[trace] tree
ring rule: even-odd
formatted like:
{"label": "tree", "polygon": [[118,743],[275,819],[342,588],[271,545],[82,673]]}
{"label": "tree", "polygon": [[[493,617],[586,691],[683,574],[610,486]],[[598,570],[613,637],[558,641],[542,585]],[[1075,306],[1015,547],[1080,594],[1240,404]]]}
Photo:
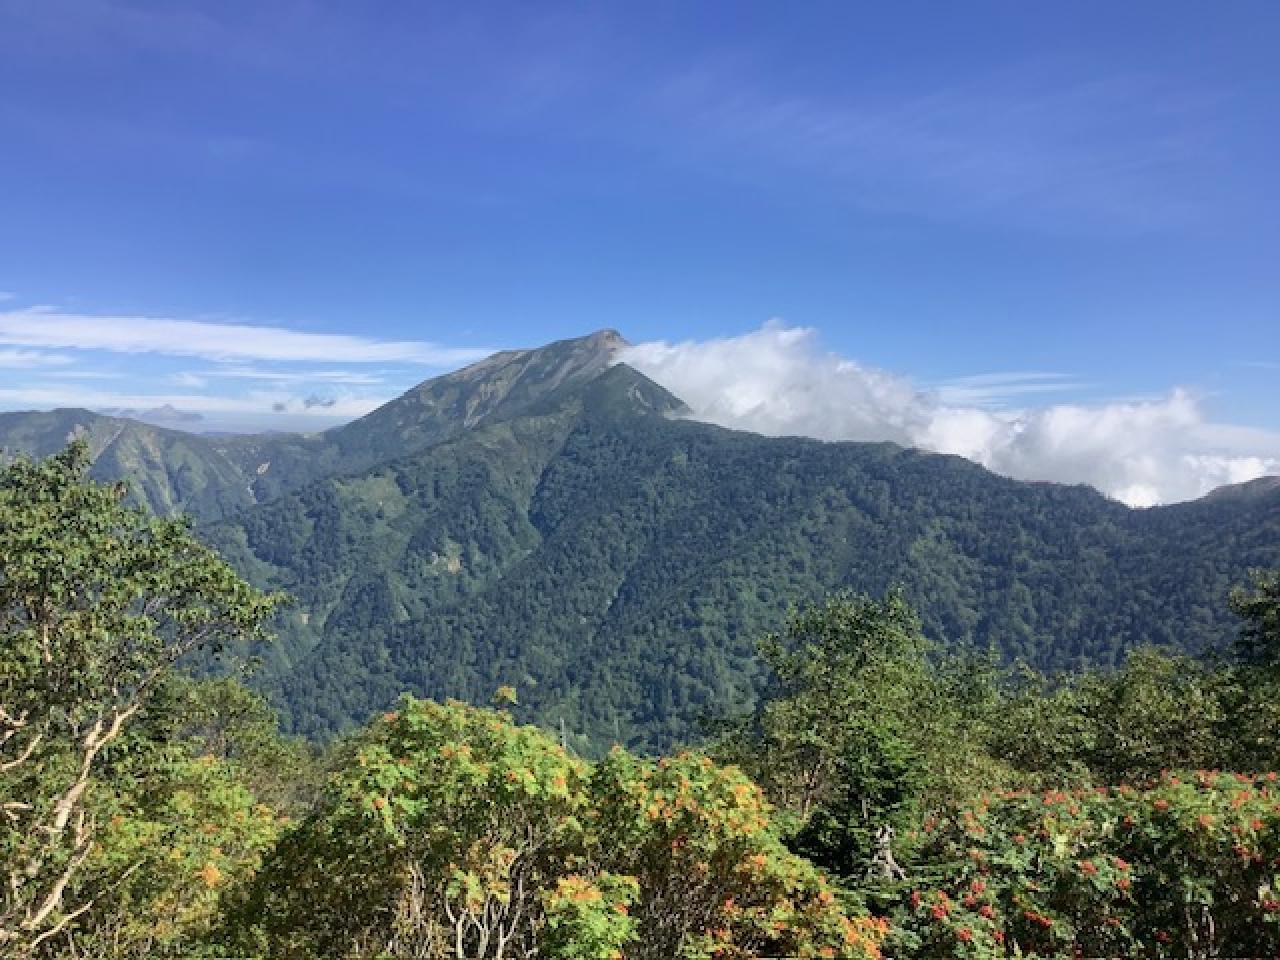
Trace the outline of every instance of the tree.
{"label": "tree", "polygon": [[222,896],[250,878],[274,842],[283,820],[245,784],[242,769],[211,754],[191,755],[195,743],[175,743],[158,753],[147,752],[137,759],[144,767],[135,778],[113,777],[99,786],[99,808],[105,815],[86,869],[89,883],[70,888],[72,898],[98,877],[112,878],[109,888],[96,891],[93,909],[84,914],[65,936],[66,956],[105,960],[146,960],[159,956],[196,957],[207,946],[210,932],[220,920]]}
{"label": "tree", "polygon": [[[0,763],[0,859],[4,873],[0,904],[0,956],[27,957],[90,910],[111,876],[89,885],[82,875],[94,851],[100,811],[95,807],[93,788],[105,757],[177,662],[197,649],[213,650],[233,640],[258,637],[277,600],[246,585],[217,555],[194,539],[185,520],[155,518],[124,504],[125,487],[96,485],[86,479],[89,457],[85,443],[73,442],[65,451],[41,462],[15,461],[0,473]],[[67,899],[71,889],[83,891],[78,900]]]}
{"label": "tree", "polygon": [[251,791],[257,800],[284,814],[304,812],[317,797],[322,781],[317,747],[298,738],[281,735],[277,712],[264,697],[232,675],[195,679],[183,673],[176,673],[156,690],[135,732],[135,738],[159,746],[181,744],[183,757],[211,757],[226,764]]}
{"label": "tree", "polygon": [[1192,658],[1144,648],[1134,652],[1122,668],[1113,672],[1093,672],[1078,678],[1078,710],[1092,726],[1091,744],[1083,754],[1096,782],[1117,783],[1148,779],[1167,769],[1219,766],[1228,761],[1228,748],[1220,739],[1224,719],[1223,692],[1229,677]]}
{"label": "tree", "polygon": [[1253,570],[1251,574],[1251,588],[1238,587],[1231,592],[1230,608],[1245,621],[1235,647],[1240,659],[1247,664],[1268,667],[1280,667],[1280,571]]}
{"label": "tree", "polygon": [[1230,749],[1230,756],[1224,759],[1237,769],[1275,769],[1280,760],[1280,747],[1275,732],[1280,721],[1280,571],[1253,570],[1249,587],[1237,586],[1229,596],[1231,608],[1243,621],[1234,648],[1236,662],[1224,672],[1222,698],[1224,706],[1223,741]]}
{"label": "tree", "polygon": [[179,670],[160,684],[133,722],[104,755],[94,786],[94,807],[100,823],[93,852],[80,877],[68,886],[67,896],[73,902],[91,894],[95,905],[41,955],[118,960],[138,960],[159,956],[205,956],[211,931],[220,921],[222,896],[249,881],[290,813],[302,809],[313,793],[317,766],[307,746],[279,735],[274,712],[260,696],[228,676],[195,680]]}
{"label": "tree", "polygon": [[857,880],[883,849],[883,828],[904,825],[921,806],[954,796],[975,779],[990,773],[979,720],[995,695],[988,669],[980,660],[934,658],[914,612],[900,595],[892,592],[882,600],[842,593],[795,615],[782,633],[766,637],[760,648],[774,675],[772,686],[750,722],[720,745],[720,755],[743,765],[795,825],[794,847],[826,868]]}

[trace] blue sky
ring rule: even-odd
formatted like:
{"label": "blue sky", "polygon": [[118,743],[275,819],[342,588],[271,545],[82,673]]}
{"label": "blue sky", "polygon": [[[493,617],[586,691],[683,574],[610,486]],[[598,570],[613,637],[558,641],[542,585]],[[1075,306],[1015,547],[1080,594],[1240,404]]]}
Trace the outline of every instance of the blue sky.
{"label": "blue sky", "polygon": [[[1280,3],[702,3],[486,4],[0,0],[0,406],[142,410],[169,404],[213,426],[324,426],[492,348],[531,345],[611,325],[637,343],[756,344],[890,373],[937,404],[1034,416],[1057,407],[1109,410],[1190,398],[1196,423],[1231,427],[1178,456],[1253,457],[1268,471],[1280,456],[1280,122]],[[812,331],[780,348],[764,324]]]}

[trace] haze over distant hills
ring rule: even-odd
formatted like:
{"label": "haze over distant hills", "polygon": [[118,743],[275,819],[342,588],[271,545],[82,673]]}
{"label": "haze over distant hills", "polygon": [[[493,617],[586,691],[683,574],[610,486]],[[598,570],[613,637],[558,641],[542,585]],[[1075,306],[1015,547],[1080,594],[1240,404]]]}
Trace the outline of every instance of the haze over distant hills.
{"label": "haze over distant hills", "polygon": [[681,418],[683,401],[613,356],[624,341],[612,330],[531,350],[507,351],[419,386],[353,423],[313,435],[203,436],[79,410],[0,415],[0,448],[46,456],[79,431],[88,437],[99,478],[125,478],[152,510],[186,512],[246,576],[297,597],[257,680],[285,707],[293,728],[317,735],[340,729],[389,703],[401,690],[484,701],[500,683],[516,685],[526,717],[565,727],[586,746],[617,739],[652,748],[695,735],[697,717],[709,709],[749,703],[759,682],[751,653],[760,633],[779,626],[788,608],[840,587],[878,592],[900,584],[920,609],[930,633],[948,642],[990,647],[1048,668],[1114,662],[1136,644],[1154,642],[1193,650],[1223,642],[1236,630],[1224,597],[1250,566],[1280,566],[1280,487],[1269,478],[1176,506],[1134,511],[1086,487],[1020,483],[957,457],[928,454],[887,443],[828,443],[797,438],[769,438]]}

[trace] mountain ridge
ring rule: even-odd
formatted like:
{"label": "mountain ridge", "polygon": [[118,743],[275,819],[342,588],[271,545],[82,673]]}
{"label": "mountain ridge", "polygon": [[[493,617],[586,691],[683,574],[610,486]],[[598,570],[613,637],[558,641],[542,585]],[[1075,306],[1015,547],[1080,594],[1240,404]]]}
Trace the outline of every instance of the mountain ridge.
{"label": "mountain ridge", "polygon": [[[257,681],[283,707],[292,730],[327,737],[385,707],[401,692],[483,701],[507,682],[520,689],[522,719],[565,728],[585,752],[613,739],[656,750],[695,736],[700,714],[749,705],[761,683],[753,647],[761,633],[780,627],[789,608],[842,588],[877,594],[899,586],[919,609],[929,634],[943,643],[987,649],[1049,669],[1113,664],[1143,642],[1194,651],[1225,644],[1236,629],[1225,596],[1251,566],[1280,566],[1280,491],[1265,483],[1183,504],[1136,511],[1085,486],[1025,483],[991,473],[971,461],[880,443],[831,442],[733,431],[691,419],[682,400],[617,358],[617,332],[604,331],[528,351],[508,351],[416,387],[357,422],[320,434],[202,440],[190,434],[90,414],[88,425],[101,479],[130,478],[146,502],[197,513],[203,535],[256,585],[289,591],[298,602],[280,621],[280,643],[256,652],[265,662]],[[0,446],[27,444],[30,453],[52,453],[84,416],[74,410],[32,415],[0,415]]]}
{"label": "mountain ridge", "polygon": [[[205,435],[80,408],[0,413],[0,451],[47,457],[80,433],[89,441],[94,477],[104,480],[128,479],[136,486],[135,498],[158,514],[185,512],[202,521],[213,521],[334,472],[353,472],[444,440],[489,421],[511,415],[555,390],[592,379],[610,366],[617,351],[627,343],[616,330],[605,328],[584,336],[557,341],[540,347],[502,351],[456,371],[425,380],[355,421],[313,433]],[[177,460],[179,473],[167,468],[170,460]]]}
{"label": "mountain ridge", "polygon": [[769,438],[670,416],[680,401],[623,363],[594,380],[548,396],[545,404],[358,474],[328,478],[253,509],[219,530],[219,546],[245,571],[267,562],[261,583],[295,593],[311,617],[286,629],[286,655],[263,680],[301,732],[323,736],[390,702],[400,690],[478,701],[504,683],[519,687],[524,718],[574,731],[586,751],[614,737],[651,750],[695,735],[696,716],[717,705],[748,704],[756,692],[754,640],[780,625],[788,607],[845,587],[875,593],[900,585],[921,610],[928,632],[938,640],[993,648],[1049,669],[1115,662],[1144,641],[1198,650],[1225,642],[1234,627],[1224,596],[1249,566],[1280,563],[1280,499],[1136,511],[1085,486],[1027,484],[992,474],[973,462],[884,444],[829,443],[801,438]]}
{"label": "mountain ridge", "polygon": [[[271,432],[251,434],[201,433],[140,418],[73,407],[0,413],[0,457],[18,452],[42,457],[60,449],[77,431],[86,434],[98,479],[130,478],[140,487],[136,498],[157,513],[188,512],[199,520],[214,520],[249,505],[264,502],[331,472],[353,472],[450,438],[482,424],[515,414],[561,388],[592,379],[616,363],[618,352],[630,344],[615,328],[605,328],[538,347],[502,350],[458,370],[424,380],[356,420],[315,432]],[[1280,491],[1280,476],[1267,476],[1243,483],[1219,486],[1198,499],[1264,496]],[[181,477],[164,468],[165,451],[180,450]],[[693,418],[682,401],[669,412]],[[1057,481],[1026,481],[1030,483],[1062,485]],[[125,448],[108,455],[118,442]]]}

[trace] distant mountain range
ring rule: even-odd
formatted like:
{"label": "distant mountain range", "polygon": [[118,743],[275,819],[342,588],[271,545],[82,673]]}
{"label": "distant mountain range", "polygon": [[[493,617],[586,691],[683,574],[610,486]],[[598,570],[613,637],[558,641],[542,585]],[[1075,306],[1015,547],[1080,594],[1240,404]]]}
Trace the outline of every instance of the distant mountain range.
{"label": "distant mountain range", "polygon": [[314,435],[201,436],[79,410],[0,415],[0,449],[46,456],[78,431],[88,436],[99,478],[128,478],[138,498],[159,512],[184,511],[249,579],[297,597],[259,675],[295,729],[318,736],[341,729],[389,703],[402,690],[483,701],[502,683],[516,685],[525,717],[568,730],[585,750],[614,739],[653,749],[696,735],[699,715],[748,704],[760,680],[752,649],[760,634],[781,624],[789,608],[843,587],[876,592],[901,584],[940,640],[989,647],[1049,669],[1114,663],[1136,644],[1157,643],[1192,650],[1223,643],[1235,633],[1225,594],[1253,566],[1280,566],[1280,485],[1273,477],[1174,506],[1134,511],[1088,488],[1014,482],[964,460],[894,446],[761,437],[688,420],[681,400],[614,358],[622,337],[603,331],[533,350],[509,351],[421,385],[352,424]]}

